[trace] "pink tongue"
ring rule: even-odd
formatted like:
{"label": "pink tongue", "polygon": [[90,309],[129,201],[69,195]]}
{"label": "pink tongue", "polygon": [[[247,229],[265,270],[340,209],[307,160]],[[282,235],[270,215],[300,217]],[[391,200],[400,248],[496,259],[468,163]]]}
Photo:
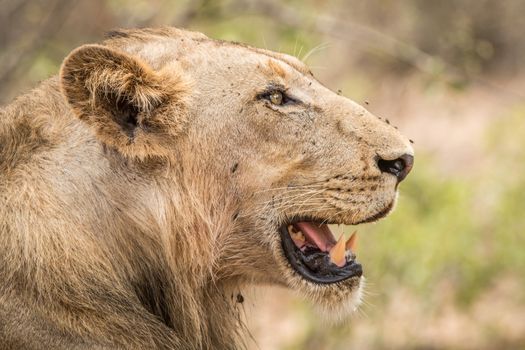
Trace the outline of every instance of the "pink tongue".
{"label": "pink tongue", "polygon": [[307,240],[316,245],[321,251],[325,252],[329,252],[332,247],[337,243],[327,224],[319,224],[312,222],[298,222],[294,224],[296,229],[302,231]]}

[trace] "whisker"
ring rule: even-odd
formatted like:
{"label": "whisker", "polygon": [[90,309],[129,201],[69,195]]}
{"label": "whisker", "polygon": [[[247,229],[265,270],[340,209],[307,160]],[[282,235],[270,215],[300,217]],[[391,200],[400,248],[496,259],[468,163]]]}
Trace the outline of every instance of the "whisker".
{"label": "whisker", "polygon": [[294,54],[295,57],[300,57],[301,54],[303,49],[303,45],[301,45],[298,53],[297,54],[297,55]]}
{"label": "whisker", "polygon": [[306,196],[307,195],[313,194],[314,195],[322,193],[327,189],[310,189],[310,190],[302,192],[303,193],[283,194],[285,195],[275,197],[273,201],[277,201],[284,202],[289,201]]}
{"label": "whisker", "polygon": [[306,62],[309,57],[315,53],[319,51],[323,50],[327,48],[332,44],[328,43],[321,43],[313,48],[307,52],[305,54],[301,59],[301,61]]}
{"label": "whisker", "polygon": [[323,189],[317,190],[313,189],[315,190],[310,190],[306,192],[300,193],[299,194],[295,193],[294,194],[278,196],[271,199],[265,202],[261,203],[261,205],[267,205],[273,203],[280,202],[280,204],[288,202],[307,195],[321,193],[325,190]]}
{"label": "whisker", "polygon": [[307,213],[323,211],[322,210],[330,209],[332,207],[330,206],[325,203],[318,206],[317,205],[313,208],[309,209],[304,209],[300,211],[300,214],[303,215]]}
{"label": "whisker", "polygon": [[[331,215],[322,222],[325,223],[329,221],[333,218],[346,211],[349,211],[349,209],[342,209],[338,211]],[[354,216],[353,215],[352,220],[353,222],[354,220],[353,221]]]}
{"label": "whisker", "polygon": [[292,196],[285,200],[278,203],[278,205],[271,205],[279,200],[277,199],[271,200],[267,202],[262,203],[258,206],[249,210],[244,212],[240,217],[246,217],[260,212],[264,212],[266,210],[271,206],[273,210],[278,210],[282,211],[289,208],[296,206],[296,202],[293,202],[293,200],[307,195],[314,195],[316,193],[309,192],[303,193],[298,195]]}
{"label": "whisker", "polygon": [[272,188],[261,190],[254,192],[256,194],[273,191],[282,190],[299,190],[307,188],[317,187],[321,187],[324,185],[323,184],[319,182],[309,184],[305,185],[291,186],[280,187]]}
{"label": "whisker", "polygon": [[[272,206],[272,209],[282,211],[292,208],[296,208],[298,206],[297,199],[305,196],[310,195],[310,197],[305,199],[299,205],[299,209],[301,209],[305,206],[310,206],[315,205],[317,210],[322,210],[321,207],[327,204],[323,199],[319,198],[311,199],[316,195],[321,194],[324,190],[313,190],[308,192],[288,197],[286,200],[281,202],[277,205]],[[244,217],[260,212],[264,212],[272,202],[279,200],[275,199],[274,201],[266,202],[263,206],[259,208],[255,208],[251,211],[245,213],[241,216]]]}
{"label": "whisker", "polygon": [[[303,211],[304,209],[303,210],[304,207],[313,206],[319,210],[320,210],[321,206],[325,205],[327,203],[323,201],[315,201],[317,202],[312,202],[306,203],[301,206],[302,207],[295,210],[299,211]],[[278,210],[283,211],[290,209],[292,209],[296,207],[296,205],[287,205],[279,208],[275,208]]]}
{"label": "whisker", "polygon": [[304,200],[302,204],[300,205],[298,209],[300,210],[304,204],[304,203],[310,199],[315,195],[317,195],[321,194],[327,190],[325,189],[324,188],[321,192],[315,193],[311,195],[311,196]]}

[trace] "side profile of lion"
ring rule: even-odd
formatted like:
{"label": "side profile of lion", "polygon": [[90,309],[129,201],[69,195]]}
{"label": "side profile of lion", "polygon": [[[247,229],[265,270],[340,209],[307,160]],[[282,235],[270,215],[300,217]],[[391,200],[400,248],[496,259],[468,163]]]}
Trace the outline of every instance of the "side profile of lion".
{"label": "side profile of lion", "polygon": [[282,284],[325,310],[340,315],[352,312],[361,301],[362,269],[351,250],[353,239],[338,242],[326,224],[355,225],[384,217],[395,204],[398,183],[409,173],[413,162],[413,147],[398,131],[357,104],[323,87],[301,61],[289,56],[239,44],[213,40],[201,34],[171,28],[116,31],[101,45],[85,45],[73,51],[63,62],[60,73],[0,110],[0,349],[232,349],[243,346],[239,291],[251,285]]}

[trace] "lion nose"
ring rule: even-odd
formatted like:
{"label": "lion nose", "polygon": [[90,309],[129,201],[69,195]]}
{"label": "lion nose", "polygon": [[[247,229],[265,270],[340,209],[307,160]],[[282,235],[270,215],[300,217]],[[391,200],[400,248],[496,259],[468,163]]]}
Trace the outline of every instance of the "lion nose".
{"label": "lion nose", "polygon": [[397,177],[398,182],[401,182],[408,174],[412,168],[414,161],[414,156],[407,154],[405,154],[400,157],[392,160],[390,160],[379,158],[377,161],[377,165],[382,172],[391,174]]}

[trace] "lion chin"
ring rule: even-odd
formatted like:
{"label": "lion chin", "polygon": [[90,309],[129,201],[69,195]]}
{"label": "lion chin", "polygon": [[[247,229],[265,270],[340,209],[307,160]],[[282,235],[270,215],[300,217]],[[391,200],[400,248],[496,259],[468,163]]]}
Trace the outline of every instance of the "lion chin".
{"label": "lion chin", "polygon": [[362,299],[364,285],[363,268],[356,256],[357,235],[345,236],[332,231],[332,225],[356,225],[381,219],[393,209],[400,183],[412,169],[415,154],[409,141],[387,120],[374,116],[362,106],[326,88],[313,75],[309,68],[295,57],[239,44],[210,39],[203,34],[172,28],[115,31],[101,44],[86,44],[72,51],[65,59],[58,74],[0,110],[0,345],[4,349],[239,349],[244,342],[242,289],[267,284],[284,286],[314,304],[329,320],[339,321],[356,310]]}
{"label": "lion chin", "polygon": [[309,300],[317,300],[314,304],[315,309],[319,315],[323,318],[323,321],[334,324],[338,324],[348,320],[348,318],[356,312],[361,305],[363,300],[363,294],[366,287],[366,278],[362,276],[357,287],[353,289],[351,293],[349,293],[341,299],[333,300],[330,303],[330,299],[327,300],[321,292],[317,297],[313,296]]}

